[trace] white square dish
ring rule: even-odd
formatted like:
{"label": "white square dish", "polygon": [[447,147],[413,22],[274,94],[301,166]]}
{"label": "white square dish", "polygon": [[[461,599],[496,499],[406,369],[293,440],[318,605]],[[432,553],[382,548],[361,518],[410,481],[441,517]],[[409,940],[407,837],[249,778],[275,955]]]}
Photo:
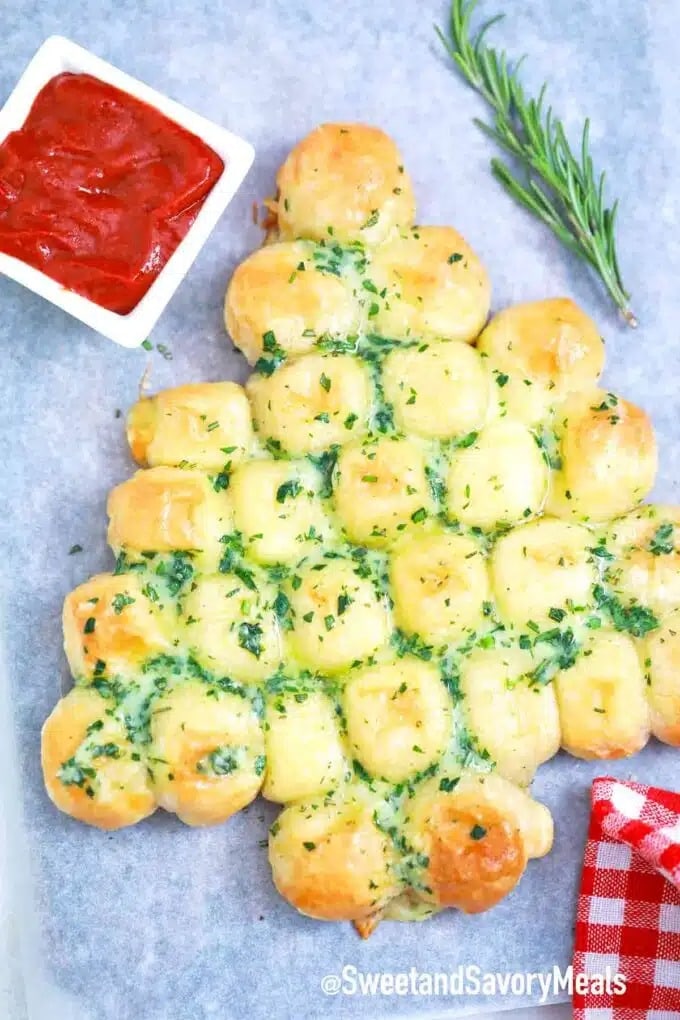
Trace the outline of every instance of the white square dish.
{"label": "white square dish", "polygon": [[204,141],[222,158],[225,168],[207,197],[190,229],[146,294],[129,314],[123,315],[103,308],[83,296],[68,290],[60,283],[15,257],[0,252],[0,272],[33,291],[118,344],[130,348],[137,347],[146,339],[249,170],[254,158],[254,149],[248,142],[172,100],[67,39],[59,36],[51,36],[41,46],[26,68],[0,113],[0,143],[12,132],[22,126],[40,90],[55,76],[64,72],[87,73],[150,105]]}

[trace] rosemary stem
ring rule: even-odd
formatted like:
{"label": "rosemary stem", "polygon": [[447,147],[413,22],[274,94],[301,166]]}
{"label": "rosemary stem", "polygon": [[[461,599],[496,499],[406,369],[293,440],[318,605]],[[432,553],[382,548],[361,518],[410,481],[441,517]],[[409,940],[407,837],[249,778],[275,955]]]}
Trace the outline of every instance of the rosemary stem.
{"label": "rosemary stem", "polygon": [[527,98],[517,73],[524,57],[513,65],[505,52],[494,49],[485,42],[486,33],[503,15],[494,16],[473,34],[470,23],[478,0],[452,0],[448,36],[435,25],[438,37],[455,66],[471,87],[481,95],[493,112],[491,123],[475,119],[477,126],[516,160],[522,176],[518,176],[502,161],[493,158],[490,167],[497,180],[514,199],[545,224],[566,247],[593,268],[628,325],[635,327],[638,321],[629,306],[629,295],[623,283],[616,251],[614,228],[617,203],[608,208],[604,203],[605,174],[595,174],[589,141],[590,122],[586,120],[582,131],[578,158],[572,150],[562,123],[545,104],[546,84],[542,87],[537,98]]}

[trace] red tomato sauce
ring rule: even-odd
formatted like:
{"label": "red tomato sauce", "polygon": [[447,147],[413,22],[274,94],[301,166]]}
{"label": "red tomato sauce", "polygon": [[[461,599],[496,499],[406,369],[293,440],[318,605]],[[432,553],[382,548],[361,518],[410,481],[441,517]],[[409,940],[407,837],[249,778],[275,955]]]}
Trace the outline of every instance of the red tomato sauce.
{"label": "red tomato sauce", "polygon": [[222,159],[200,139],[147,104],[87,74],[63,73],[50,80],[38,95],[22,128],[10,134],[0,147],[0,250],[37,268],[67,288],[112,311],[126,315],[138,304],[192,225],[204,201],[225,168]]}

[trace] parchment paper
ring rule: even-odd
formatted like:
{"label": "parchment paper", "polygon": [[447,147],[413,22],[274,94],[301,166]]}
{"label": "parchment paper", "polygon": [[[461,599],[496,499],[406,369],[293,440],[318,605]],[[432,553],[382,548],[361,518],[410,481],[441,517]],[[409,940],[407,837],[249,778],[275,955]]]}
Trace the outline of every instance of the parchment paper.
{"label": "parchment paper", "polygon": [[[662,452],[657,497],[677,501],[680,470],[678,283],[680,279],[678,141],[680,9],[675,4],[636,0],[488,0],[482,11],[509,14],[497,35],[515,54],[530,53],[526,76],[533,86],[550,76],[554,104],[572,129],[590,114],[594,149],[621,200],[620,250],[641,327],[633,333],[618,321],[589,275],[499,189],[487,170],[493,148],[470,121],[483,107],[446,65],[431,26],[446,14],[440,0],[327,0],[216,0],[106,0],[13,0],[0,6],[0,99],[5,97],[38,45],[51,33],[65,34],[196,110],[247,137],[257,148],[255,167],[157,327],[151,340],[168,346],[174,360],[118,348],[10,281],[0,280],[0,420],[4,442],[0,527],[3,660],[1,758],[7,849],[5,892],[12,900],[19,932],[10,962],[23,972],[25,989],[8,998],[11,1020],[177,1020],[454,1015],[523,1000],[323,997],[319,979],[351,962],[364,971],[449,970],[470,962],[486,970],[544,971],[570,961],[575,897],[585,835],[589,780],[603,769],[561,756],[540,771],[534,790],[555,812],[556,848],[546,860],[533,863],[519,888],[493,912],[474,919],[449,912],[423,925],[384,924],[366,944],[348,927],[303,920],[274,893],[261,841],[273,811],[260,801],[223,827],[195,832],[163,813],[130,830],[107,836],[59,814],[45,797],[39,769],[39,729],[60,692],[62,669],[60,603],[69,588],[112,563],[104,541],[106,492],[132,471],[117,410],[129,407],[149,359],[155,388],[191,380],[245,378],[245,364],[227,342],[220,317],[224,288],[232,269],[260,240],[251,220],[251,202],[271,192],[276,167],[296,140],[323,119],[361,119],[381,125],[396,136],[416,184],[421,222],[453,223],[477,249],[492,275],[495,309],[513,301],[569,293],[597,318],[608,343],[607,386],[644,404],[653,414]],[[610,766],[612,773],[679,787],[680,755],[653,743],[638,758]]]}

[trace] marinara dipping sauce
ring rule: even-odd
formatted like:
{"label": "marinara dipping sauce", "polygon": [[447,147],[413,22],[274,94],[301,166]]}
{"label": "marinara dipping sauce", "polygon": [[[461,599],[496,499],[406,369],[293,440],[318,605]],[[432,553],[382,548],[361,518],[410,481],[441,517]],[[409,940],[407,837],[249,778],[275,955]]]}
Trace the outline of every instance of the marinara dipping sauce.
{"label": "marinara dipping sauce", "polygon": [[63,73],[51,79],[38,95],[23,127],[9,135],[0,147],[0,250],[34,267],[102,307],[121,314],[131,312],[155,280],[192,225],[202,205],[224,169],[223,160],[200,139],[142,101],[87,74]]}

